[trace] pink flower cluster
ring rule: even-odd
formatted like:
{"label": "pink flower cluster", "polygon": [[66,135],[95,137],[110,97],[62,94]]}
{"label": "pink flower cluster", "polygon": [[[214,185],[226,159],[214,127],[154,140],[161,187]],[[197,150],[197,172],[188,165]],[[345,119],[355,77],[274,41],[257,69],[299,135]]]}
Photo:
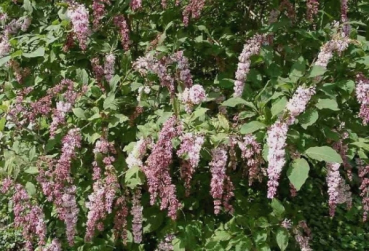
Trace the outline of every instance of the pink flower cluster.
{"label": "pink flower cluster", "polygon": [[181,166],[181,178],[184,179],[186,191],[186,196],[189,196],[190,192],[190,187],[191,187],[190,183],[193,175],[199,163],[200,159],[200,153],[202,146],[204,142],[204,137],[202,136],[196,135],[192,133],[186,133],[180,136],[181,143],[180,148],[177,152],[177,155],[183,159]]}
{"label": "pink flower cluster", "polygon": [[179,78],[185,85],[188,88],[192,87],[193,84],[192,75],[190,71],[190,67],[189,65],[188,58],[184,56],[184,52],[182,51],[178,51],[171,56],[171,60],[172,60],[175,62],[177,62],[177,68],[179,71]]}
{"label": "pink flower cluster", "polygon": [[44,220],[44,215],[42,210],[39,206],[32,203],[30,198],[23,186],[20,184],[14,183],[10,178],[5,178],[2,185],[1,192],[4,193],[8,193],[12,194],[13,211],[14,215],[14,221],[15,227],[22,229],[23,238],[25,239],[26,243],[26,249],[30,251],[34,250],[32,244],[35,239],[38,239],[38,245],[42,247],[45,245],[46,235],[46,224]]}
{"label": "pink flower cluster", "polygon": [[141,243],[142,239],[142,229],[143,213],[142,215],[143,208],[141,205],[141,192],[140,188],[136,188],[136,189],[133,194],[132,198],[132,202],[131,215],[133,216],[132,225],[132,231],[134,239],[134,243]]}
{"label": "pink flower cluster", "polygon": [[237,137],[232,135],[230,135],[229,138],[229,145],[228,143],[229,148],[228,152],[229,156],[229,160],[228,169],[232,170],[236,170],[238,161],[237,157],[236,146],[238,142],[237,141]]}
{"label": "pink flower cluster", "polygon": [[318,58],[315,64],[323,67],[326,68],[329,62],[333,56],[333,52],[336,51],[339,53],[341,53],[348,48],[349,43],[350,41],[347,37],[343,37],[337,36],[337,37],[329,41],[322,46],[318,55]]}
{"label": "pink flower cluster", "polygon": [[0,45],[0,56],[2,57],[6,55],[10,52],[11,46],[9,42],[9,38],[6,36],[2,36],[0,42],[1,40]]}
{"label": "pink flower cluster", "polygon": [[175,220],[177,216],[177,211],[180,205],[176,196],[176,188],[174,184],[172,184],[172,179],[170,175],[170,165],[172,162],[172,148],[173,148],[171,140],[178,136],[182,129],[177,125],[177,121],[176,117],[171,117],[165,122],[161,131],[159,134],[159,138],[157,142],[153,147],[152,151],[147,160],[143,169],[146,176],[150,194],[150,204],[153,205],[158,196],[161,200],[160,210],[168,209],[168,216]]}
{"label": "pink flower cluster", "polygon": [[282,13],[283,10],[286,10],[287,14],[287,17],[293,21],[295,20],[296,16],[295,8],[293,4],[288,0],[282,0],[280,3],[279,9]]}
{"label": "pink flower cluster", "polygon": [[58,239],[53,239],[49,246],[44,249],[43,251],[62,251],[61,244]]}
{"label": "pink flower cluster", "polygon": [[310,22],[312,22],[315,15],[317,15],[319,10],[319,1],[317,0],[307,0],[306,4],[307,10],[306,17],[307,15],[307,20]]}
{"label": "pink flower cluster", "polygon": [[327,166],[327,175],[326,179],[328,187],[329,200],[330,212],[330,216],[333,217],[335,213],[335,211],[337,204],[347,203],[348,208],[352,207],[351,206],[352,200],[350,189],[350,188],[345,182],[343,178],[341,176],[339,172],[339,170],[340,164],[336,163],[328,163]]}
{"label": "pink flower cluster", "polygon": [[[16,98],[15,103],[8,114],[10,120],[18,126],[25,126],[29,123],[36,124],[38,116],[48,116],[52,111],[52,122],[50,126],[50,138],[54,137],[59,126],[65,124],[66,117],[66,113],[70,112],[78,97],[82,95],[86,90],[86,86],[83,86],[80,92],[75,92],[74,82],[68,79],[63,79],[60,83],[47,91],[47,95],[34,102],[26,103],[25,98],[34,88],[25,88],[19,92]],[[57,98],[55,97],[60,96],[65,100],[57,102],[57,105],[55,109],[51,108],[53,98]]]}
{"label": "pink flower cluster", "polygon": [[312,249],[310,247],[309,242],[311,238],[311,232],[307,225],[305,221],[300,221],[297,227],[294,228],[293,231],[295,235],[295,239],[298,244],[299,244],[300,248],[301,251],[312,251]]}
{"label": "pink flower cluster", "polygon": [[369,121],[369,81],[363,74],[359,74],[357,75],[356,84],[357,82],[356,91],[356,97],[358,101],[361,106],[360,109],[359,116],[363,121],[363,125],[367,125]]}
{"label": "pink flower cluster", "polygon": [[154,250],[156,251],[173,251],[174,249],[172,242],[175,237],[173,234],[167,234],[163,240],[158,244],[157,249]]}
{"label": "pink flower cluster", "polygon": [[15,60],[10,60],[8,63],[8,65],[13,71],[16,79],[18,83],[22,84],[24,80],[30,73],[30,72],[29,68],[22,68],[19,63]]}
{"label": "pink flower cluster", "polygon": [[356,159],[356,163],[359,170],[359,177],[361,180],[361,184],[359,188],[361,192],[360,195],[362,197],[363,213],[363,221],[366,222],[367,220],[368,215],[369,211],[369,165],[364,165],[364,162],[360,159]]}
{"label": "pink flower cluster", "polygon": [[286,108],[289,113],[289,117],[287,121],[288,124],[290,125],[294,123],[296,117],[298,116],[306,110],[306,107],[311,98],[315,93],[315,87],[310,87],[306,88],[299,86],[295,92],[293,96],[289,101],[286,106]]}
{"label": "pink flower cluster", "polygon": [[41,158],[40,160],[47,164],[47,170],[45,171],[40,164],[39,169],[38,181],[41,185],[43,192],[49,201],[53,201],[57,211],[59,218],[65,222],[68,242],[72,246],[74,242],[74,237],[76,230],[76,222],[77,224],[79,210],[76,203],[75,192],[76,194],[76,188],[73,184],[73,179],[70,173],[73,158],[76,158],[76,149],[81,147],[81,140],[80,129],[76,128],[77,129],[71,129],[62,140],[62,153],[59,159],[56,161],[46,158]]}
{"label": "pink flower cluster", "polygon": [[194,105],[196,105],[200,104],[205,101],[207,96],[205,91],[203,87],[200,85],[196,84],[189,88],[186,88],[180,96],[181,101],[185,104],[185,109],[187,113],[190,113],[191,112]]}
{"label": "pink flower cluster", "polygon": [[93,0],[92,6],[93,12],[93,29],[96,31],[99,27],[101,21],[104,17],[106,13],[105,4],[110,5],[110,0]]}
{"label": "pink flower cluster", "polygon": [[221,209],[221,207],[224,191],[224,185],[225,181],[228,177],[227,178],[226,171],[227,159],[228,159],[226,150],[222,147],[219,147],[212,150],[212,160],[209,164],[210,168],[210,171],[212,175],[211,182],[211,188],[210,192],[214,200],[214,212],[215,214],[219,214]]}
{"label": "pink flower cluster", "polygon": [[348,11],[348,0],[341,0],[341,22],[343,23],[343,27],[342,30],[345,36],[348,37],[350,32],[350,27],[348,23],[347,25],[348,19],[347,13]]}
{"label": "pink flower cluster", "polygon": [[105,90],[103,82],[104,76],[104,68],[100,65],[100,61],[99,58],[95,57],[97,58],[93,58],[91,61],[92,70],[95,76],[97,83],[97,84],[102,91],[104,91]]}
{"label": "pink flower cluster", "polygon": [[143,163],[142,160],[146,153],[148,147],[149,141],[148,139],[143,139],[143,138],[136,142],[136,144],[132,151],[128,156],[126,159],[126,162],[128,166],[128,168],[131,168],[136,166],[141,168],[143,167]]}
{"label": "pink flower cluster", "polygon": [[241,150],[241,157],[246,161],[246,165],[248,168],[249,182],[250,187],[255,179],[259,180],[260,183],[262,178],[261,166],[262,162],[261,153],[261,147],[260,143],[257,142],[255,136],[251,135],[246,135],[243,139],[243,141],[238,141],[238,145]]}
{"label": "pink flower cluster", "polygon": [[261,45],[264,39],[262,35],[255,34],[252,38],[247,41],[243,48],[243,50],[240,55],[238,59],[239,59],[238,67],[235,76],[236,79],[234,89],[234,96],[237,97],[243,96],[242,95],[244,89],[244,85],[247,78],[247,76],[250,70],[251,58],[251,56],[259,54],[261,47]]}
{"label": "pink flower cluster", "polygon": [[165,57],[160,60],[158,60],[152,55],[148,54],[143,57],[139,57],[133,65],[134,69],[138,71],[141,75],[145,76],[148,72],[151,72],[155,74],[159,77],[161,85],[164,87],[167,87],[172,96],[175,92],[174,83],[174,79],[168,71],[167,66],[171,61],[170,59],[166,58]]}
{"label": "pink flower cluster", "polygon": [[339,128],[339,130],[338,132],[341,136],[340,140],[336,142],[333,144],[333,148],[339,153],[343,161],[343,165],[347,172],[348,179],[349,178],[352,182],[352,167],[347,156],[348,150],[348,144],[343,142],[345,141],[344,140],[348,138],[349,134],[345,131],[343,131],[345,124],[346,123],[342,122]]}
{"label": "pink flower cluster", "polygon": [[116,192],[119,187],[118,180],[113,163],[115,160],[115,158],[109,154],[116,154],[116,151],[112,142],[108,142],[105,138],[102,138],[96,142],[95,147],[93,151],[96,154],[100,154],[104,156],[102,162],[105,166],[104,171],[104,178],[101,174],[101,169],[96,159],[93,163],[94,170],[93,171],[93,178],[95,181],[93,185],[93,192],[88,196],[89,202],[86,203],[86,207],[89,209],[88,213],[86,226],[87,226],[85,238],[87,242],[91,241],[97,228],[101,232],[104,228],[103,221],[106,217],[106,216],[112,212],[113,202],[115,198]]}
{"label": "pink flower cluster", "polygon": [[61,203],[56,205],[57,207],[57,211],[61,220],[63,220],[66,226],[66,233],[68,242],[70,246],[74,246],[74,237],[76,233],[76,226],[78,219],[79,209],[76,202],[76,186],[72,185],[74,186],[64,187],[64,192],[61,199]]}
{"label": "pink flower cluster", "polygon": [[31,25],[31,21],[32,21],[30,17],[25,17],[23,20],[22,24],[20,28],[23,32],[27,31],[30,25]]}
{"label": "pink flower cluster", "polygon": [[280,225],[284,228],[288,230],[288,229],[292,228],[292,221],[289,219],[284,219],[281,223]]}
{"label": "pink flower cluster", "polygon": [[114,234],[117,240],[120,236],[123,241],[123,244],[126,245],[127,241],[127,217],[129,213],[129,211],[127,205],[127,196],[123,195],[116,200],[115,206],[117,210],[114,219]]}
{"label": "pink flower cluster", "polygon": [[111,53],[107,55],[106,54],[105,59],[104,70],[105,78],[107,82],[110,82],[114,74],[115,58],[114,54]]}
{"label": "pink flower cluster", "polygon": [[79,42],[80,47],[84,52],[87,48],[87,42],[88,38],[91,34],[90,26],[89,21],[89,13],[85,6],[82,4],[78,4],[80,5],[73,5],[68,8],[67,14],[68,16],[71,20],[73,26],[73,30],[76,35]]}
{"label": "pink flower cluster", "polygon": [[268,182],[268,193],[267,197],[272,199],[276,195],[278,184],[279,186],[279,180],[282,169],[286,162],[285,157],[285,150],[288,128],[288,124],[282,121],[278,121],[269,128],[267,135],[267,144],[269,148],[268,154],[267,158],[269,163],[268,166],[267,171],[269,179]]}
{"label": "pink flower cluster", "polygon": [[129,50],[130,43],[129,32],[129,27],[127,22],[124,16],[123,15],[119,15],[115,17],[114,18],[114,23],[115,25],[119,30],[120,35],[121,39],[121,43],[125,51]]}
{"label": "pink flower cluster", "polygon": [[269,179],[268,184],[268,198],[274,198],[279,184],[279,179],[282,169],[286,162],[285,157],[285,149],[287,137],[288,130],[289,126],[293,124],[297,116],[304,112],[308,103],[313,95],[315,94],[315,87],[304,88],[302,87],[298,87],[293,96],[289,101],[286,106],[286,110],[288,111],[288,116],[286,121],[278,120],[268,131],[267,143],[269,148],[268,157],[268,166],[267,171]]}
{"label": "pink flower cluster", "polygon": [[134,10],[134,11],[142,8],[142,0],[131,0],[131,4],[129,5],[131,5],[131,9]]}
{"label": "pink flower cluster", "polygon": [[205,0],[190,0],[190,1],[186,7],[184,9],[182,14],[183,16],[183,22],[185,26],[188,26],[189,22],[190,14],[192,19],[197,19],[200,17],[202,9],[203,9],[205,4]]}

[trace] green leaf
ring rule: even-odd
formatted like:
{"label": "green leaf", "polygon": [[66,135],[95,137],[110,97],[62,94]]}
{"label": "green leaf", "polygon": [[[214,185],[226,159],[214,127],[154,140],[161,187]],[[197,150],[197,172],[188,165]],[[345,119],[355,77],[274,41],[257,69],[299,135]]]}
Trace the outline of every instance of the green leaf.
{"label": "green leaf", "polygon": [[293,64],[291,73],[289,75],[290,78],[295,78],[297,79],[303,76],[304,71],[305,73],[306,67],[306,63],[302,56]]}
{"label": "green leaf", "polygon": [[39,172],[37,167],[33,166],[25,170],[26,173],[33,174],[37,174]]}
{"label": "green leaf", "polygon": [[24,0],[23,3],[23,7],[27,12],[31,14],[33,10],[32,5],[30,0]]}
{"label": "green leaf", "polygon": [[136,166],[129,169],[128,170],[126,173],[125,178],[125,184],[129,187],[133,189],[137,186],[140,185],[142,185],[144,181],[144,176],[140,168]]}
{"label": "green leaf", "polygon": [[336,100],[334,99],[319,99],[317,104],[316,105],[317,108],[320,109],[328,109],[336,111],[341,110],[338,108],[338,104]]}
{"label": "green leaf", "polygon": [[273,103],[271,109],[272,116],[274,117],[281,113],[284,109],[288,101],[287,101],[286,97],[282,97],[282,98]]}
{"label": "green leaf", "polygon": [[205,115],[205,113],[209,110],[208,108],[204,108],[200,107],[196,109],[191,115],[191,120],[193,121],[198,118],[204,115]]}
{"label": "green leaf", "polygon": [[267,239],[268,235],[266,231],[267,230],[261,230],[263,231],[259,231],[255,233],[255,237],[254,238],[255,243],[259,246],[265,244],[265,243]]}
{"label": "green leaf", "polygon": [[117,103],[115,100],[115,95],[114,93],[110,93],[106,99],[105,99],[103,104],[103,108],[106,109],[116,110],[118,108]]}
{"label": "green leaf", "polygon": [[221,104],[222,106],[231,107],[236,107],[238,105],[246,105],[255,109],[255,106],[250,102],[246,101],[243,99],[239,97],[234,97],[232,98],[231,98],[225,101]]}
{"label": "green leaf", "polygon": [[11,54],[11,58],[15,58],[20,56],[24,53],[23,52],[22,50],[18,50],[16,51]]}
{"label": "green leaf", "polygon": [[310,126],[312,125],[318,120],[319,116],[319,115],[316,109],[311,108],[307,110],[297,118],[301,126],[305,129]]}
{"label": "green leaf", "polygon": [[6,122],[6,118],[4,117],[3,116],[0,120],[0,132],[4,130]]}
{"label": "green leaf", "polygon": [[117,84],[118,84],[121,78],[119,75],[114,75],[114,76],[109,82],[110,90],[111,92],[115,92],[116,88],[117,88]]}
{"label": "green leaf", "polygon": [[74,108],[73,111],[74,114],[77,118],[85,120],[83,119],[86,119],[86,117],[83,109],[79,108]]}
{"label": "green leaf", "polygon": [[212,239],[215,241],[226,241],[230,239],[231,239],[231,236],[228,232],[224,231],[217,231],[216,230],[215,235]]}
{"label": "green leaf", "polygon": [[173,250],[174,251],[184,251],[186,250],[185,247],[184,241],[178,238],[176,238],[172,240]]}
{"label": "green leaf", "polygon": [[240,112],[239,115],[239,119],[251,118],[252,117],[258,115],[254,112],[250,111],[242,111],[244,112]]}
{"label": "green leaf", "polygon": [[77,76],[77,80],[81,83],[87,85],[89,80],[88,74],[86,70],[84,69],[77,69],[76,72]]}
{"label": "green leaf", "polygon": [[225,129],[227,132],[229,129],[229,122],[223,114],[218,114],[218,118],[221,128]]}
{"label": "green leaf", "polygon": [[290,181],[293,185],[297,191],[299,191],[301,187],[305,182],[308,177],[309,172],[310,168],[308,163],[305,159],[299,158],[301,159],[295,159],[291,164],[287,172],[287,175]]}
{"label": "green leaf", "polygon": [[7,57],[0,58],[0,67],[7,63],[11,58],[11,56],[5,56]]}
{"label": "green leaf", "polygon": [[311,73],[310,71],[309,77],[311,78],[319,76],[324,75],[325,71],[326,73],[326,68],[318,65],[314,65],[312,68]]}
{"label": "green leaf", "polygon": [[282,251],[286,250],[286,249],[288,245],[288,233],[285,229],[281,228],[280,227],[277,231],[276,238],[277,243],[279,247],[281,250]]}
{"label": "green leaf", "polygon": [[45,49],[44,47],[40,47],[34,51],[30,53],[23,53],[23,56],[27,58],[43,57],[45,54]]}
{"label": "green leaf", "polygon": [[343,162],[341,157],[335,150],[330,147],[326,146],[321,146],[323,147],[312,147],[306,150],[305,153],[306,154],[311,158],[319,161],[323,161],[333,163],[341,163]]}
{"label": "green leaf", "polygon": [[285,210],[284,206],[282,204],[278,199],[274,198],[273,199],[271,203],[271,206],[273,209],[274,214],[277,216],[282,216],[284,214]]}
{"label": "green leaf", "polygon": [[25,186],[27,193],[31,196],[33,196],[36,192],[36,188],[34,184],[30,182],[27,182]]}
{"label": "green leaf", "polygon": [[242,236],[239,240],[237,244],[236,244],[234,248],[236,248],[233,250],[238,251],[247,251],[252,250],[252,241],[248,238],[246,236]]}
{"label": "green leaf", "polygon": [[144,220],[143,227],[143,233],[148,233],[152,232],[156,230],[162,225],[164,218],[163,212],[161,211],[156,207],[145,207],[143,211]]}
{"label": "green leaf", "polygon": [[265,128],[265,124],[262,123],[258,121],[252,121],[252,122],[245,124],[242,125],[240,131],[241,134],[249,134],[259,130],[263,128]]}

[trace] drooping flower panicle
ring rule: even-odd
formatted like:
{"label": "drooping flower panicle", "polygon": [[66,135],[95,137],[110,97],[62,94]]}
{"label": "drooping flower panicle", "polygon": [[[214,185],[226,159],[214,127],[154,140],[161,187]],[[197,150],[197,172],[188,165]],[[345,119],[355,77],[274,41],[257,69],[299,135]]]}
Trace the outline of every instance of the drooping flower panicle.
{"label": "drooping flower panicle", "polygon": [[143,169],[146,176],[150,194],[150,204],[153,205],[158,197],[160,198],[161,202],[160,210],[168,209],[168,216],[174,220],[177,216],[177,211],[180,205],[176,196],[176,188],[174,184],[172,184],[172,179],[170,173],[170,164],[172,163],[173,149],[171,140],[178,136],[181,131],[177,125],[177,120],[175,117],[171,117],[165,122],[161,131],[159,134],[159,138],[157,142],[153,147],[151,154],[148,156]]}
{"label": "drooping flower panicle", "polygon": [[285,149],[288,129],[288,125],[284,122],[278,121],[269,128],[267,135],[267,142],[269,149],[267,158],[268,160],[268,165],[267,172],[269,180],[268,181],[268,193],[267,197],[272,199],[276,195],[277,189],[279,185],[279,180],[282,169],[286,163],[285,156]]}
{"label": "drooping flower panicle", "polygon": [[191,112],[194,105],[196,105],[200,104],[205,101],[207,96],[205,91],[203,87],[200,85],[196,84],[189,88],[186,88],[182,94],[180,96],[181,101],[185,104],[185,109],[187,113],[190,113]]}
{"label": "drooping flower panicle", "polygon": [[238,97],[242,96],[246,79],[248,74],[250,70],[251,60],[251,56],[259,54],[263,40],[263,36],[257,34],[252,37],[252,38],[248,40],[244,46],[242,51],[239,57],[239,61],[237,69],[235,76],[236,79],[234,87],[234,97]]}
{"label": "drooping flower panicle", "polygon": [[181,167],[180,172],[181,170],[181,178],[184,179],[186,191],[186,196],[189,196],[190,192],[190,187],[191,187],[190,183],[193,175],[199,163],[200,159],[200,153],[202,146],[204,142],[204,137],[196,135],[192,133],[186,133],[180,136],[181,143],[180,148],[177,152],[177,155],[183,158],[183,157],[187,156],[187,158],[182,160]]}
{"label": "drooping flower panicle", "polygon": [[91,34],[90,26],[89,21],[89,12],[86,7],[82,4],[78,4],[80,5],[71,5],[68,9],[67,14],[68,16],[71,20],[73,26],[73,30],[77,37],[79,44],[80,48],[84,51],[87,49],[88,38]]}
{"label": "drooping flower panicle", "polygon": [[359,74],[357,75],[356,84],[357,82],[356,91],[356,97],[358,101],[361,106],[360,108],[359,117],[363,120],[363,124],[366,125],[369,123],[369,81],[363,74]]}

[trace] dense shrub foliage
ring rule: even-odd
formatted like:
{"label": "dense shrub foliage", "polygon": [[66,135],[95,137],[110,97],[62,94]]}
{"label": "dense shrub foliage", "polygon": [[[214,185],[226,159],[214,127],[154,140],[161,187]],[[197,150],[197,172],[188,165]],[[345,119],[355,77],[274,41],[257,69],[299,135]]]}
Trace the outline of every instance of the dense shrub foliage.
{"label": "dense shrub foliage", "polygon": [[369,18],[369,4],[365,1],[277,0],[273,1],[175,0],[90,0],[66,1],[3,0],[0,6],[0,103],[0,204],[0,249],[8,250],[251,250],[369,250],[368,228],[365,224],[369,210],[369,130],[369,37],[366,24]]}

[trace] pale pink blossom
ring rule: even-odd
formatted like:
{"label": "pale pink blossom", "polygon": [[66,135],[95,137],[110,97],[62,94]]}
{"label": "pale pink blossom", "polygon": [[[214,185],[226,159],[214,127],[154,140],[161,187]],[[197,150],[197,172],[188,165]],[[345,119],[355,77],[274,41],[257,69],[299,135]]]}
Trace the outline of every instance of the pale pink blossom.
{"label": "pale pink blossom", "polygon": [[73,26],[73,30],[76,35],[79,42],[80,47],[84,52],[87,48],[87,42],[88,38],[91,34],[90,26],[89,21],[89,12],[83,4],[78,4],[80,5],[71,5],[68,9],[67,14],[68,16],[71,20]]}
{"label": "pale pink blossom", "polygon": [[317,0],[307,0],[306,4],[307,10],[307,20],[310,22],[312,22],[315,15],[316,16],[318,13],[319,9],[319,1]]}
{"label": "pale pink blossom", "polygon": [[237,69],[235,76],[236,79],[234,89],[234,96],[237,97],[243,96],[242,95],[244,89],[244,85],[247,78],[247,76],[250,70],[251,60],[251,56],[259,54],[263,40],[263,36],[258,34],[257,34],[247,41],[243,48],[243,50],[240,55],[238,59],[239,61]]}
{"label": "pale pink blossom", "polygon": [[196,105],[200,104],[205,101],[207,96],[205,91],[203,87],[200,85],[196,84],[189,88],[186,88],[182,94],[180,96],[181,101],[185,104],[185,109],[187,113],[190,113],[191,112],[194,105]]}
{"label": "pale pink blossom", "polygon": [[137,10],[142,8],[142,0],[131,0],[131,4],[129,5],[131,5],[131,9],[133,10]]}
{"label": "pale pink blossom", "polygon": [[129,32],[130,32],[128,24],[124,16],[125,15],[119,15],[115,17],[114,16],[113,22],[114,20],[114,24],[119,30],[121,40],[121,44],[122,44],[124,50],[127,51],[129,50],[130,44]]}
{"label": "pale pink blossom", "polygon": [[133,194],[132,199],[132,206],[131,213],[133,217],[132,224],[132,231],[134,239],[134,243],[141,243],[142,241],[142,228],[143,216],[142,214],[143,208],[141,205],[141,192],[140,188],[136,188],[136,189]]}
{"label": "pale pink blossom", "polygon": [[363,121],[363,125],[367,125],[369,121],[369,81],[363,74],[359,74],[357,75],[356,84],[357,82],[356,89],[356,97],[358,101],[361,106],[360,109],[359,116]]}
{"label": "pale pink blossom", "polygon": [[200,153],[202,146],[204,142],[204,137],[202,136],[196,135],[192,133],[187,133],[180,136],[181,143],[180,148],[177,152],[177,155],[183,159],[181,165],[181,178],[184,179],[186,190],[186,195],[189,196],[190,192],[190,184],[193,175],[199,163],[200,159]]}
{"label": "pale pink blossom", "polygon": [[220,147],[219,147],[212,150],[212,160],[209,164],[210,168],[210,171],[212,175],[211,182],[211,188],[210,192],[214,200],[214,213],[218,215],[221,209],[222,199],[224,191],[224,182],[226,178],[226,171],[227,159],[228,159],[226,150]]}
{"label": "pale pink blossom", "polygon": [[310,87],[306,88],[299,86],[295,92],[293,96],[288,102],[286,106],[286,108],[289,113],[288,124],[290,125],[294,123],[296,117],[298,116],[306,110],[306,107],[311,98],[315,93],[315,87]]}
{"label": "pale pink blossom", "polygon": [[269,180],[268,181],[268,193],[267,197],[272,199],[276,195],[278,184],[279,186],[279,180],[282,169],[286,163],[285,156],[285,149],[288,129],[288,125],[284,122],[278,121],[269,128],[267,135],[267,144],[269,148],[268,153],[268,166],[267,171]]}
{"label": "pale pink blossom", "polygon": [[262,162],[261,153],[261,144],[256,141],[256,137],[252,135],[248,135],[244,136],[243,141],[238,141],[238,145],[241,151],[241,156],[244,161],[246,161],[247,170],[244,171],[248,170],[249,180],[249,185],[251,186],[254,180],[258,179],[260,183],[261,182],[263,175],[262,176],[261,166]]}
{"label": "pale pink blossom", "polygon": [[158,140],[147,159],[143,169],[146,176],[150,194],[150,204],[154,205],[158,196],[161,202],[160,209],[168,209],[168,216],[175,220],[177,216],[177,211],[180,205],[176,195],[176,188],[174,184],[172,184],[172,179],[170,173],[170,164],[172,163],[173,149],[172,140],[180,134],[180,128],[177,124],[177,119],[173,116],[166,121],[163,126],[161,131],[160,131]]}
{"label": "pale pink blossom", "polygon": [[186,7],[184,9],[182,14],[183,16],[183,22],[185,26],[188,26],[190,17],[190,15],[192,19],[197,19],[200,17],[202,9],[203,9],[205,4],[205,0],[190,0]]}
{"label": "pale pink blossom", "polygon": [[142,138],[138,141],[137,141],[131,153],[130,152],[127,158],[126,157],[126,162],[128,166],[128,168],[131,168],[136,166],[141,168],[143,167],[143,163],[142,160],[147,150],[149,141],[145,139]]}
{"label": "pale pink blossom", "polygon": [[362,197],[363,215],[363,221],[366,222],[367,220],[368,215],[369,211],[369,165],[365,165],[363,161],[360,159],[356,159],[357,166],[359,170],[359,177],[361,181],[360,188],[359,186],[360,192],[360,196]]}
{"label": "pale pink blossom", "polygon": [[107,55],[106,54],[105,59],[104,70],[105,78],[109,83],[114,74],[115,70],[114,71],[115,62],[115,58],[114,54],[111,53]]}

